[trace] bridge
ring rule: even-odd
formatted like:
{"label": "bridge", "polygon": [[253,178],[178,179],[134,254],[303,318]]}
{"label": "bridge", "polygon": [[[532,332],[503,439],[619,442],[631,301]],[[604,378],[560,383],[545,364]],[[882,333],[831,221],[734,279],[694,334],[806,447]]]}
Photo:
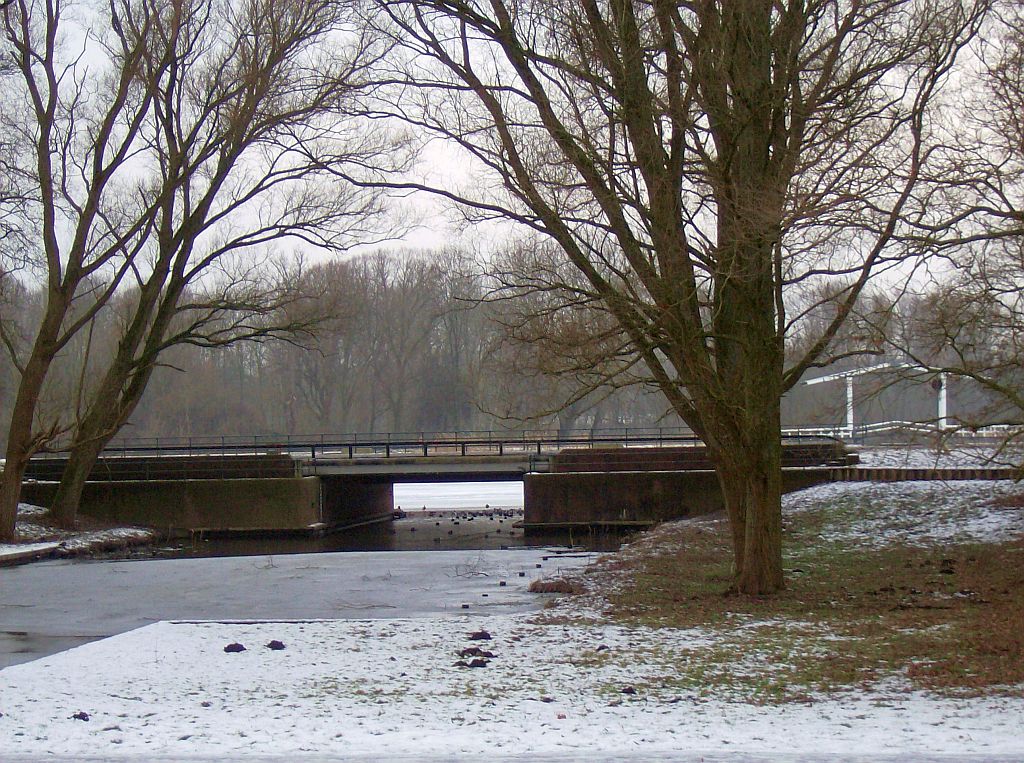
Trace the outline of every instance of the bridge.
{"label": "bridge", "polygon": [[[559,433],[546,431],[290,436],[269,435],[118,440],[104,452],[90,476],[80,507],[84,514],[111,521],[151,526],[173,532],[326,532],[392,518],[393,485],[400,482],[523,481],[526,528],[648,524],[666,519],[718,510],[722,504],[718,482],[701,441],[688,429],[657,427]],[[927,474],[854,468],[835,430],[787,430],[783,441],[784,489],[791,490],[830,480],[925,479],[1013,479],[1020,475],[1007,469],[927,470]],[[29,463],[22,500],[48,506],[68,457],[60,452],[40,455]],[[884,426],[906,432],[908,424],[892,421]]]}
{"label": "bridge", "polygon": [[[155,527],[172,532],[327,532],[392,518],[394,484],[402,482],[524,481],[526,527],[558,527],[647,524],[669,518],[712,511],[722,506],[718,486],[703,444],[688,429],[652,428],[559,433],[543,431],[507,433],[488,432],[286,437],[267,436],[121,440],[104,452],[90,475],[80,509],[85,514],[110,521]],[[783,441],[787,487],[793,489],[829,479],[829,469],[845,462],[845,448],[837,439],[791,435]],[[66,463],[67,454],[55,453],[33,458],[26,473],[24,500],[47,506]]]}
{"label": "bridge", "polygon": [[[525,474],[549,472],[552,457],[567,449],[645,448],[673,446],[702,447],[700,440],[687,429],[651,428],[558,433],[549,431],[373,434],[286,436],[269,435],[128,439],[118,441],[104,450],[89,479],[93,481],[266,478],[308,476],[356,476],[383,478],[398,482],[521,480]],[[68,458],[59,451],[33,457],[26,473],[27,480],[59,480]]]}

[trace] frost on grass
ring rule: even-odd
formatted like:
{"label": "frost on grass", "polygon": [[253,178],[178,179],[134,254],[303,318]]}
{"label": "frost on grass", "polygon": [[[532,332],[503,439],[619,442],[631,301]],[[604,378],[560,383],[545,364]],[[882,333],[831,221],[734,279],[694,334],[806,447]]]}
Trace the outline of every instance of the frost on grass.
{"label": "frost on grass", "polygon": [[[458,618],[290,623],[162,623],[0,672],[0,748],[8,755],[103,755],[166,756],[324,753],[354,755],[457,755],[607,753],[631,757],[682,750],[822,754],[1024,752],[1016,720],[1024,705],[1019,699],[987,698],[965,703],[896,690],[779,706],[761,706],[710,695],[679,670],[681,664],[701,664],[700,655],[716,647],[718,638],[698,630],[538,624],[523,616],[501,615],[486,619],[496,656],[482,669],[456,668],[452,665],[476,621]],[[763,656],[751,651],[729,666],[708,664],[707,672],[755,673]],[[226,643],[244,643],[245,652],[224,653]],[[270,639],[282,640],[285,650],[268,650]]]}
{"label": "frost on grass", "polygon": [[944,469],[989,468],[1019,466],[1024,460],[1024,451],[1018,448],[999,450],[990,446],[963,444],[953,444],[939,449],[921,446],[895,447],[861,447],[855,449],[862,466],[877,468],[909,468]]}
{"label": "frost on grass", "polygon": [[[813,611],[798,596],[788,609],[716,595],[728,607],[749,607],[706,627],[662,627],[608,622],[606,596],[628,592],[631,564],[652,552],[685,555],[688,542],[719,535],[724,525],[720,518],[665,524],[604,560],[596,573],[580,575],[584,592],[539,615],[296,623],[164,623],[0,672],[0,747],[6,754],[181,755],[326,753],[471,755],[610,752],[625,757],[681,750],[816,755],[836,753],[871,755],[1024,756],[1019,724],[1024,702],[1020,696],[942,696],[913,689],[911,670],[931,669],[912,652],[889,661],[897,670],[871,671],[874,649],[888,653],[900,626],[911,635],[932,632],[954,658],[966,648],[970,630],[950,631],[936,597],[959,588],[952,575],[926,574],[943,584],[933,590],[903,592],[897,579],[869,593],[888,620],[842,621],[852,602],[852,587]],[[785,497],[786,518],[809,546],[871,549],[901,543],[910,548],[1001,541],[1024,535],[1023,488],[1008,482],[829,484]],[[495,637],[485,645],[495,656],[481,669],[455,667],[469,634],[483,626]],[[850,667],[845,684],[816,690],[809,667],[845,656]],[[797,702],[772,703],[773,696],[804,686]],[[455,576],[476,576],[482,569],[472,563],[454,571]],[[227,655],[222,648],[237,641],[247,651]],[[845,556],[881,556],[885,551],[866,550]],[[278,651],[265,646],[277,638],[288,648]]]}
{"label": "frost on grass", "polygon": [[[589,610],[663,629],[702,627],[715,637],[714,645],[700,649],[694,660],[676,667],[681,682],[704,683],[717,696],[752,702],[822,701],[902,679],[902,689],[928,688],[954,697],[998,692],[996,682],[1010,680],[1005,692],[1021,695],[1020,670],[1006,670],[1021,649],[1013,622],[1019,611],[1012,576],[998,572],[1016,569],[1014,540],[1024,537],[1024,487],[1010,482],[959,481],[955,482],[833,483],[790,494],[784,498],[785,551],[790,586],[774,600],[723,596],[731,577],[728,524],[719,516],[667,523],[638,538],[616,555],[605,558],[587,580],[589,593],[581,599]],[[572,616],[580,601],[574,596],[546,616]],[[993,549],[990,555],[977,550],[983,544]]]}
{"label": "frost on grass", "polygon": [[877,548],[898,544],[918,546],[971,543],[998,543],[1012,540],[1024,535],[1024,510],[1008,498],[1024,492],[1024,486],[1010,481],[924,481],[891,483],[834,483],[813,487],[784,497],[784,515],[813,514],[820,523],[819,537],[826,542]]}

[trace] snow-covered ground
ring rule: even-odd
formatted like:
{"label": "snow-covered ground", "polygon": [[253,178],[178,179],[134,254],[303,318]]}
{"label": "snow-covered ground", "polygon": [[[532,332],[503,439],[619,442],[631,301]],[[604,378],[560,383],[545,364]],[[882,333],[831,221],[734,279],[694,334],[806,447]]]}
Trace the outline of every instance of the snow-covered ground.
{"label": "snow-covered ground", "polygon": [[38,543],[0,544],[0,564],[25,559],[30,559],[51,553],[60,547],[60,543],[56,542],[40,542]]}
{"label": "snow-covered ground", "polygon": [[919,481],[896,483],[845,482],[825,484],[789,495],[784,500],[784,515],[807,511],[824,511],[829,520],[820,535],[824,540],[869,547],[898,544],[929,546],[957,543],[995,543],[1010,540],[1024,533],[1024,507],[1003,505],[998,499],[1024,494],[1024,486],[1008,480],[990,481]]}
{"label": "snow-covered ground", "polygon": [[157,538],[157,533],[151,529],[126,527],[79,531],[65,531],[46,524],[46,508],[23,503],[18,505],[17,530],[22,542],[15,544],[0,544],[0,564],[17,560],[47,555],[72,556],[118,547],[148,543]]}
{"label": "snow-covered ground", "polygon": [[[544,625],[523,617],[501,615],[483,622],[493,639],[473,642],[468,634],[482,622],[451,618],[373,621],[266,622],[245,624],[164,622],[0,672],[0,747],[6,754],[54,752],[65,754],[204,754],[333,752],[350,755],[437,753],[476,756],[507,753],[608,752],[637,759],[654,752],[718,750],[796,754],[855,752],[859,754],[1024,754],[1020,725],[1024,700],[1004,698],[953,700],[885,690],[804,704],[761,706],[719,700],[672,688],[668,665],[679,655],[707,645],[715,636],[699,631],[628,629],[605,625]],[[453,667],[461,650],[476,647],[495,654],[482,669]],[[227,654],[224,647],[237,642],[246,650]],[[276,639],[285,647],[276,651],[265,646]]]}
{"label": "snow-covered ground", "polygon": [[952,444],[940,450],[921,446],[896,447],[864,446],[852,448],[860,457],[860,464],[867,467],[952,469],[961,468],[992,468],[1019,465],[1024,458],[1024,453],[1017,449],[1000,453],[990,445]]}
{"label": "snow-covered ground", "polygon": [[[593,605],[569,625],[548,613],[517,613],[468,618],[455,613],[416,618],[241,622],[161,622],[0,672],[0,758],[61,756],[148,760],[160,755],[183,760],[278,755],[288,759],[306,754],[387,759],[393,756],[492,759],[505,755],[579,755],[578,760],[696,757],[705,752],[716,761],[726,751],[785,760],[854,753],[866,760],[945,756],[949,759],[1024,760],[1024,699],[1017,697],[946,698],[910,691],[897,679],[869,689],[780,705],[750,704],[674,681],[673,666],[729,642],[715,630],[631,628],[607,624]],[[992,503],[994,498],[1020,494],[1024,487],[1007,482],[827,484],[787,496],[785,512],[835,512],[822,529],[823,540],[857,544],[986,542],[1024,536],[1024,510],[1011,501]],[[484,668],[455,666],[475,659],[487,660]],[[471,640],[470,633],[483,628],[491,640]],[[243,644],[245,651],[225,652],[226,645]]]}

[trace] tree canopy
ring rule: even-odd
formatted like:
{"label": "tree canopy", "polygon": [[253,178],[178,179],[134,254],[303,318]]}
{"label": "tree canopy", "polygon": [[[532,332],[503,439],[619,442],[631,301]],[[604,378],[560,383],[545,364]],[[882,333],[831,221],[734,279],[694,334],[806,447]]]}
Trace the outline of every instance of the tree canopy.
{"label": "tree canopy", "polygon": [[[512,218],[552,242],[583,279],[524,285],[562,294],[567,303],[600,305],[678,414],[704,439],[716,463],[732,527],[738,589],[752,594],[782,587],[779,401],[808,368],[830,362],[828,348],[872,276],[897,267],[911,252],[901,237],[924,211],[923,170],[933,146],[932,122],[939,89],[981,21],[985,3],[907,0],[782,2],[743,0],[696,2],[596,0],[568,4],[539,0],[378,0],[378,25],[406,54],[399,90],[381,110],[459,146],[492,174],[493,186],[429,189],[454,198],[477,219]],[[820,315],[818,333],[787,364],[785,338]]]}

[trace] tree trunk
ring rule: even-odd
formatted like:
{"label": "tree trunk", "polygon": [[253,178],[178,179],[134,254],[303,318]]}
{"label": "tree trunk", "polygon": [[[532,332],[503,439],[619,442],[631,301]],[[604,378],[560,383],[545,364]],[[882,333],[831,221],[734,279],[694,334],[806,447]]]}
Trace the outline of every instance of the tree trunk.
{"label": "tree trunk", "polygon": [[782,561],[781,512],[781,444],[774,446],[767,444],[758,449],[759,457],[747,458],[747,453],[739,448],[728,465],[716,468],[722,489],[729,520],[734,559],[734,589],[739,593],[754,595],[768,594],[784,588]]}
{"label": "tree trunk", "polygon": [[[131,344],[125,339],[118,350],[124,356],[116,358],[107,371],[85,416],[76,429],[70,451],[69,458],[51,508],[51,518],[61,527],[74,527],[85,484],[101,452],[133,413],[141,399],[155,366],[147,363],[139,367],[131,360]],[[158,322],[148,340],[155,342],[164,334]]]}
{"label": "tree trunk", "polygon": [[561,442],[569,439],[574,431],[578,420],[582,413],[579,403],[573,403],[558,411],[557,415],[558,427],[557,437]]}
{"label": "tree trunk", "polygon": [[85,442],[75,441],[69,454],[69,458],[50,509],[50,519],[56,526],[72,530],[77,524],[79,506],[86,482],[107,440],[92,439]]}
{"label": "tree trunk", "polygon": [[[781,514],[782,482],[782,445],[780,404],[769,399],[758,402],[750,396],[736,426],[738,440],[720,443],[708,451],[715,465],[729,518],[734,557],[734,589],[739,593],[753,595],[769,594],[784,588],[782,564]],[[770,388],[772,383],[766,378],[763,383]]]}
{"label": "tree trunk", "polygon": [[777,439],[775,445],[767,444],[760,454],[764,457],[751,464],[745,478],[745,526],[743,556],[743,565],[737,570],[736,587],[739,593],[754,595],[769,594],[784,588],[782,561],[781,515],[781,443]]}
{"label": "tree trunk", "polygon": [[39,447],[39,440],[34,432],[35,414],[42,386],[54,354],[41,347],[38,341],[20,379],[17,396],[11,414],[5,464],[0,482],[0,542],[14,541],[17,510],[25,471],[29,460]]}
{"label": "tree trunk", "polygon": [[729,463],[720,457],[717,461],[716,472],[724,500],[731,536],[733,556],[732,571],[734,586],[744,566],[746,527],[746,491],[744,481],[745,475],[736,468],[729,468]]}
{"label": "tree trunk", "polygon": [[0,542],[14,541],[17,510],[19,502],[24,475],[31,452],[32,428],[31,424],[35,401],[26,401],[21,388],[12,415],[11,425],[9,430],[5,464],[0,481]]}
{"label": "tree trunk", "polygon": [[16,458],[17,447],[13,449],[9,446],[7,453],[7,459],[0,480],[0,542],[13,542],[15,538],[15,531],[17,511],[23,477],[28,458]]}

